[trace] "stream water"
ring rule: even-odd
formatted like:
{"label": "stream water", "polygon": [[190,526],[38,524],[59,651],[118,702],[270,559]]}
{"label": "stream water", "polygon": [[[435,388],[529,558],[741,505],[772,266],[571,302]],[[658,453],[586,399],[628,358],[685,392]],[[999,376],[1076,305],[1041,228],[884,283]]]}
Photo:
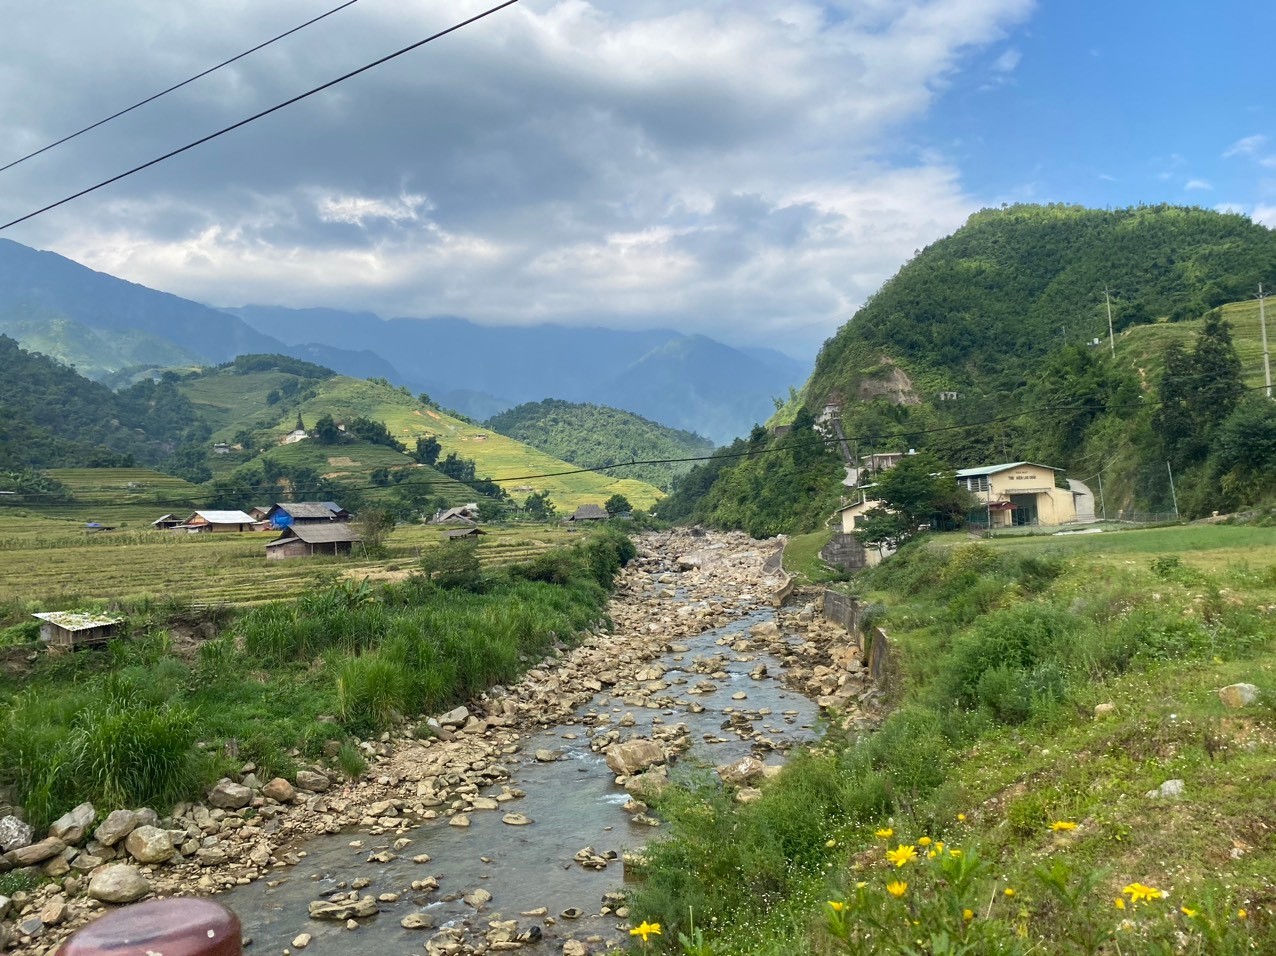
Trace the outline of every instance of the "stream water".
{"label": "stream water", "polygon": [[[500,810],[472,812],[470,828],[449,827],[446,816],[424,824],[405,834],[413,843],[388,864],[365,863],[370,852],[387,848],[400,834],[371,835],[354,831],[311,839],[301,864],[218,897],[238,914],[256,952],[281,952],[299,932],[312,934],[309,952],[419,953],[435,930],[404,930],[399,921],[413,911],[430,915],[438,929],[462,920],[479,930],[497,916],[512,920],[522,912],[546,906],[552,918],[573,907],[586,915],[545,927],[545,943],[527,947],[527,952],[559,952],[563,937],[616,936],[618,919],[597,916],[603,895],[623,884],[623,863],[618,859],[602,871],[586,870],[571,860],[586,845],[601,853],[639,849],[662,830],[633,823],[621,807],[628,799],[599,754],[590,751],[587,726],[572,723],[531,735],[505,764],[512,770],[508,785],[526,792],[523,798],[502,804]],[[775,617],[769,609],[681,642],[661,660],[669,688],[656,696],[673,698],[672,708],[633,707],[606,690],[576,710],[577,715],[612,713],[614,719],[631,712],[636,722],[622,737],[650,736],[654,723],[685,723],[691,730],[692,748],[680,761],[719,765],[753,752],[752,744],[722,726],[732,712],[770,710],[751,724],[773,741],[798,742],[813,738],[818,709],[807,698],[780,685],[781,663],[769,654],[752,651],[740,654],[718,641]],[[372,880],[360,894],[400,893],[398,902],[382,904],[382,912],[350,933],[343,924],[308,919],[307,903],[323,898],[360,878]],[[711,681],[718,688],[710,693],[687,694],[708,675],[686,671],[695,659],[722,655],[728,678]],[[493,895],[480,914],[458,897],[478,887]],[[410,883],[432,876],[439,880],[439,889],[427,894],[411,891]],[[500,818],[513,810],[532,818],[530,826],[508,826]],[[554,762],[536,762],[537,749],[559,750],[564,758]],[[756,681],[749,676],[760,662],[771,676]],[[413,864],[411,857],[424,853],[433,858],[427,864]],[[521,918],[520,929],[541,923],[539,919]],[[690,712],[693,702],[705,708],[700,714]],[[747,700],[731,699],[742,690]]]}

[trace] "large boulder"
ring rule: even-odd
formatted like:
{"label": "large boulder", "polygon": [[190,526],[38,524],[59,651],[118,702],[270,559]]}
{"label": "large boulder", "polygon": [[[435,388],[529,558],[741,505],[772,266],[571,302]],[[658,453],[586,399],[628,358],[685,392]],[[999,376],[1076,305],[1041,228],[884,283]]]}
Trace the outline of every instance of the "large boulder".
{"label": "large boulder", "polygon": [[281,803],[287,803],[293,799],[294,791],[292,784],[282,777],[276,777],[266,783],[262,789],[262,795]]}
{"label": "large boulder", "polygon": [[235,810],[244,808],[251,802],[253,795],[251,789],[228,780],[223,780],[215,786],[209,795],[208,802],[214,807],[226,810]]}
{"label": "large boulder", "polygon": [[308,904],[309,915],[311,919],[324,920],[345,921],[349,919],[367,917],[374,915],[380,911],[376,900],[370,896],[366,896],[356,901],[331,902],[325,901],[314,901]]}
{"label": "large boulder", "polygon": [[136,901],[152,893],[152,887],[136,867],[128,864],[116,864],[105,867],[97,872],[90,881],[87,894],[92,898],[102,902],[122,904]]}
{"label": "large boulder", "polygon": [[175,851],[169,831],[150,826],[141,826],[130,832],[125,841],[125,848],[132,857],[140,863],[149,864],[166,862],[171,859]]}
{"label": "large boulder", "polygon": [[716,767],[716,772],[725,785],[737,787],[744,786],[762,778],[765,774],[766,768],[762,762],[751,756],[746,756],[734,762]]}
{"label": "large boulder", "polygon": [[458,728],[464,726],[471,715],[467,707],[461,706],[442,715],[437,718],[439,724],[444,727],[454,727]]}
{"label": "large boulder", "polygon": [[330,779],[322,773],[309,770],[299,770],[296,775],[296,784],[299,789],[314,792],[322,792],[328,790],[331,785]]}
{"label": "large boulder", "polygon": [[1236,683],[1220,689],[1218,693],[1222,703],[1230,709],[1240,709],[1254,703],[1260,696],[1259,688],[1255,685],[1248,683]]}
{"label": "large boulder", "polygon": [[0,851],[8,852],[30,844],[34,836],[33,828],[28,824],[16,816],[10,815],[0,818]]}
{"label": "large boulder", "polygon": [[619,775],[631,775],[639,773],[652,766],[666,762],[667,756],[663,748],[653,741],[641,738],[611,745],[606,752],[606,763],[613,772]]}
{"label": "large boulder", "polygon": [[94,832],[94,838],[104,846],[114,846],[131,833],[139,824],[139,817],[133,810],[115,810],[110,813]]}
{"label": "large boulder", "polygon": [[61,840],[69,845],[77,844],[84,839],[96,816],[96,810],[92,804],[87,802],[78,806],[61,817],[50,826],[49,836]]}
{"label": "large boulder", "polygon": [[18,848],[5,854],[4,859],[13,867],[17,868],[35,865],[46,861],[62,853],[68,845],[60,839],[50,837],[39,842]]}

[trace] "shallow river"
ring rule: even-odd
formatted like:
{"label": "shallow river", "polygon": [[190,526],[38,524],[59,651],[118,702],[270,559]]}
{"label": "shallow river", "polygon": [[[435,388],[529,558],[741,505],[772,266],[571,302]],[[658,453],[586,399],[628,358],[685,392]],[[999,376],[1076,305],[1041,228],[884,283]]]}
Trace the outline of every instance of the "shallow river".
{"label": "shallow river", "polygon": [[[470,828],[449,827],[445,815],[402,835],[414,841],[389,864],[366,863],[369,852],[387,848],[400,834],[371,835],[356,831],[314,838],[303,845],[308,855],[297,867],[275,871],[273,888],[264,880],[229,891],[218,898],[237,912],[256,952],[281,952],[299,932],[313,935],[308,953],[365,952],[382,954],[420,952],[436,930],[404,930],[398,923],[411,912],[429,913],[438,929],[460,920],[480,930],[497,915],[511,920],[523,911],[547,906],[551,918],[574,906],[587,915],[544,927],[546,943],[525,948],[527,952],[559,952],[564,937],[615,936],[618,919],[597,916],[604,893],[622,887],[624,866],[618,859],[602,871],[585,870],[571,861],[577,851],[589,845],[599,853],[637,849],[663,831],[635,823],[620,809],[629,796],[615,784],[602,756],[590,750],[586,726],[571,723],[524,738],[521,751],[504,761],[512,773],[508,785],[526,792],[523,798],[501,804],[498,811],[472,811]],[[751,724],[775,742],[811,740],[817,716],[816,705],[798,693],[784,689],[775,677],[783,668],[772,655],[751,651],[739,655],[717,641],[775,617],[766,609],[724,627],[678,642],[689,650],[661,657],[668,689],[655,696],[673,698],[673,708],[657,709],[627,705],[607,688],[577,710],[578,715],[612,713],[613,720],[632,712],[637,724],[622,731],[622,739],[650,736],[654,722],[689,725],[694,745],[679,763],[721,764],[752,752],[751,744],[721,726],[732,711],[772,710]],[[399,902],[383,904],[380,915],[362,920],[358,931],[346,931],[344,924],[308,919],[307,906],[359,878],[372,880],[362,894],[401,893]],[[729,680],[711,680],[718,690],[703,695],[686,692],[709,676],[680,670],[697,659],[723,654]],[[478,914],[458,898],[476,887],[487,890],[494,899]],[[534,823],[518,827],[502,824],[502,815],[513,810],[527,815]],[[413,892],[410,883],[436,876],[440,889],[427,894]],[[563,760],[541,764],[533,758],[538,748],[563,752]],[[756,681],[748,676],[762,662],[772,676]],[[542,922],[534,918],[519,918],[520,930]],[[423,852],[433,859],[417,865],[410,858]],[[698,715],[689,710],[693,701],[706,709]],[[363,848],[351,848],[353,840],[364,840]],[[727,742],[706,743],[705,735]],[[741,690],[748,699],[731,700]]]}

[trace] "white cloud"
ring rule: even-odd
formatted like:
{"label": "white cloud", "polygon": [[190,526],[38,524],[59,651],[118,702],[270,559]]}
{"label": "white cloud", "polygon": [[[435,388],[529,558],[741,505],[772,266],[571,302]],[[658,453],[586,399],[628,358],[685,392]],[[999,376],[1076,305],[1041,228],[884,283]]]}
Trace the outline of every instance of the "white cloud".
{"label": "white cloud", "polygon": [[[775,332],[797,336],[788,346],[811,349],[913,252],[954,228],[977,206],[941,153],[926,152],[918,164],[893,167],[883,158],[906,154],[903,129],[926,112],[951,76],[1031,13],[1032,0],[756,0],[747,4],[682,0],[527,0],[519,5],[404,58],[14,231],[8,237],[51,248],[122,276],[197,299],[361,308],[392,315],[455,313],[498,324],[545,320],[633,326],[667,325],[741,341],[765,342]],[[267,36],[305,18],[295,2],[121,0],[109,10],[88,0],[67,0],[55,10],[37,4],[13,25],[0,81],[0,155],[17,154],[148,92],[160,77],[182,77],[242,47],[247,36]],[[445,5],[362,4],[49,157],[14,169],[0,202],[5,217],[282,99],[480,8],[475,0]],[[104,74],[99,55],[103,45],[135,40],[139,30],[148,40]],[[1020,62],[1014,48],[1000,53],[992,68],[1003,80]]]}
{"label": "white cloud", "polygon": [[1270,228],[1276,228],[1276,205],[1260,203],[1251,210],[1250,216],[1253,221],[1260,223]]}
{"label": "white cloud", "polygon": [[1185,184],[1184,189],[1189,191],[1212,190],[1213,186],[1206,180],[1196,178],[1188,180]]}
{"label": "white cloud", "polygon": [[1231,158],[1239,156],[1252,156],[1265,146],[1267,139],[1266,135],[1256,134],[1241,138],[1230,145],[1222,154],[1222,158]]}

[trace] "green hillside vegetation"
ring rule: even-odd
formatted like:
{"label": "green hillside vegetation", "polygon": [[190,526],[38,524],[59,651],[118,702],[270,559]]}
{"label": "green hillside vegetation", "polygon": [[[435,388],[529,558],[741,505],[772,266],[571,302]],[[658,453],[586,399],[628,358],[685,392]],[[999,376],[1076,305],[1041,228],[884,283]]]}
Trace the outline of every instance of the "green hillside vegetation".
{"label": "green hillside vegetation", "polygon": [[[834,728],[762,787],[760,800],[744,805],[690,771],[658,803],[669,824],[629,897],[634,919],[661,922],[666,940],[702,927],[705,945],[689,952],[719,956],[808,956],[849,953],[1191,953],[1236,954],[1274,949],[1271,807],[1276,805],[1271,753],[1276,736],[1276,651],[1269,619],[1276,596],[1276,552],[1269,529],[1217,526],[1110,533],[1067,543],[1067,552],[1030,539],[906,548],[876,570],[857,576],[857,592],[891,642],[886,687],[891,710],[878,731],[864,736]],[[1217,691],[1236,682],[1255,683],[1262,696],[1241,711],[1225,707]],[[1184,782],[1179,798],[1146,796],[1170,779]]]}
{"label": "green hillside vegetation", "polygon": [[[666,427],[635,414],[610,407],[548,399],[543,401],[523,404],[494,416],[486,422],[487,427],[570,463],[585,466],[609,465],[617,462],[700,457],[711,453],[714,446],[710,440],[692,432]],[[667,490],[674,477],[690,469],[692,463],[639,465],[608,469],[607,475],[634,478]]]}
{"label": "green hillside vegetation", "polygon": [[[1276,234],[1242,216],[1167,206],[1108,211],[1068,206],[1016,206],[977,213],[959,231],[918,253],[824,346],[810,379],[772,422],[791,423],[802,409],[818,415],[828,402],[839,405],[842,424],[854,452],[928,450],[955,469],[1022,459],[1051,464],[1096,489],[1101,472],[1108,511],[1169,513],[1175,506],[1165,462],[1170,462],[1179,483],[1179,511],[1192,517],[1259,504],[1276,496],[1276,411],[1253,396],[1262,376],[1256,303],[1250,297],[1276,263]],[[694,513],[699,520],[735,527],[753,478],[737,477],[738,491],[725,506],[700,500],[723,478],[708,479],[707,470],[683,478],[665,512]],[[1103,287],[1112,289],[1116,356],[1109,355]],[[1169,377],[1164,373],[1175,342],[1186,350]],[[1187,409],[1176,426],[1157,413],[1163,407]],[[1248,463],[1238,443],[1248,433]],[[784,530],[815,531],[805,521]],[[957,400],[940,400],[939,392],[957,392]]]}
{"label": "green hillside vegetation", "polygon": [[0,332],[14,339],[26,350],[44,354],[72,368],[86,377],[98,381],[108,381],[114,374],[126,369],[203,365],[206,359],[167,340],[135,330],[99,330],[53,313],[30,310],[13,310],[0,315]]}

